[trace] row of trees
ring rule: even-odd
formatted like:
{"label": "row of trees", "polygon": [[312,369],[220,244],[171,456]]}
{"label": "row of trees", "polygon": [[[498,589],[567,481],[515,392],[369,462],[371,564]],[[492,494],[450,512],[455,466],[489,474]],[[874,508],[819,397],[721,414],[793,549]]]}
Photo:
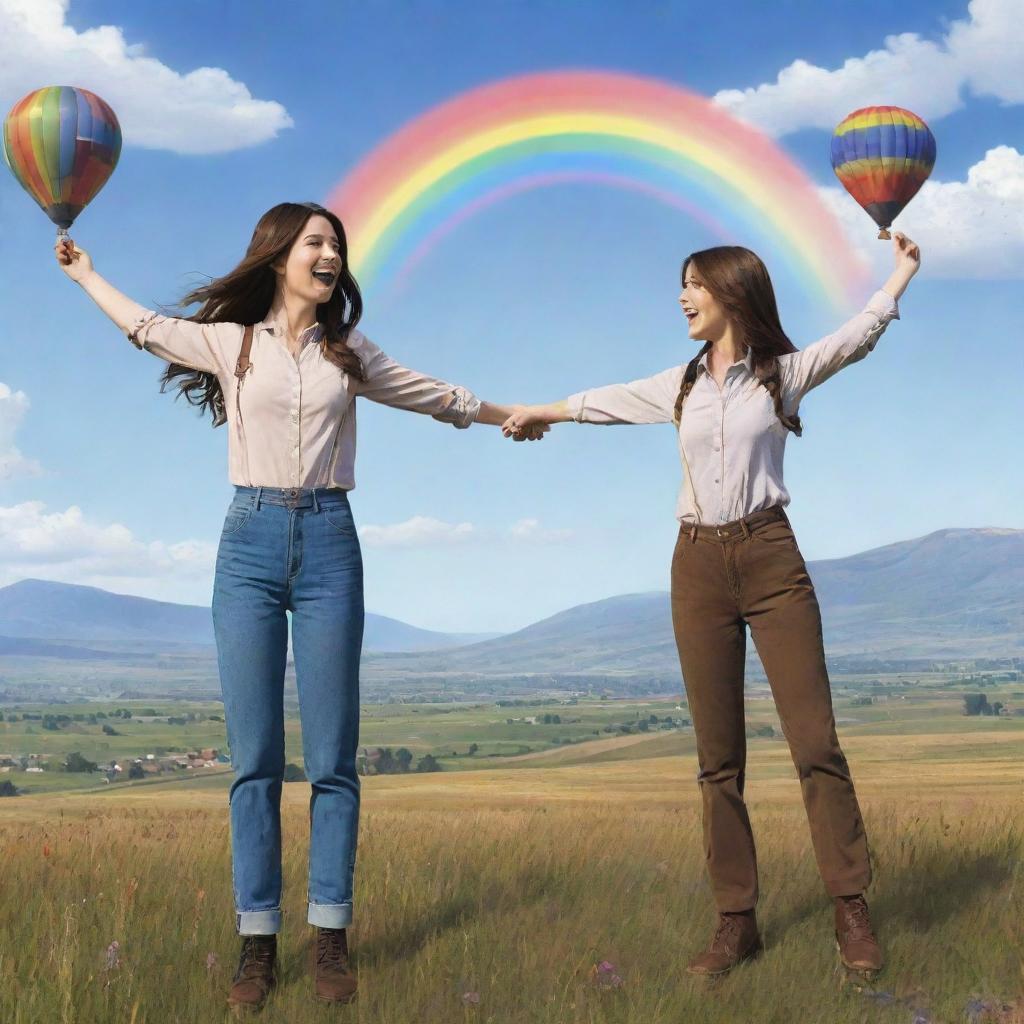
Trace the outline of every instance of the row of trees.
{"label": "row of trees", "polygon": [[[54,728],[46,722],[56,721],[59,727],[75,722],[94,725],[111,718],[128,720],[133,717],[132,709],[120,708],[111,711],[79,712],[70,714],[60,713],[26,712],[20,713],[0,710],[0,722],[38,721],[42,723],[44,728]],[[204,721],[223,722],[223,717],[219,715],[209,715],[203,712],[191,711],[179,716],[167,716],[167,723],[179,725]],[[135,713],[142,717],[162,717],[155,708],[142,708]]]}
{"label": "row of trees", "polygon": [[378,774],[399,774],[413,772],[435,772],[443,769],[433,754],[427,754],[421,756],[413,769],[414,754],[407,748],[403,747],[393,750],[389,747],[380,748],[376,758],[368,763],[372,766]]}
{"label": "row of trees", "polygon": [[132,715],[132,710],[123,708],[107,712],[101,711],[85,713],[81,712],[70,714],[59,713],[55,714],[38,712],[24,712],[20,713],[0,711],[0,722],[15,723],[19,721],[38,721],[43,723],[45,729],[49,727],[45,724],[48,720],[54,720],[62,724],[68,724],[72,722],[81,722],[94,725],[109,718],[131,719]]}
{"label": "row of trees", "polygon": [[964,714],[968,716],[998,716],[1005,706],[1002,702],[996,701],[990,704],[985,694],[969,694],[964,696]]}

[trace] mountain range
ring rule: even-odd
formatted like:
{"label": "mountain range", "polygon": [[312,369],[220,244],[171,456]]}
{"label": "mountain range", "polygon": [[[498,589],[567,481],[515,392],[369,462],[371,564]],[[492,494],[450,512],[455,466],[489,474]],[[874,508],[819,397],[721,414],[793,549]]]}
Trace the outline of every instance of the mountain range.
{"label": "mountain range", "polygon": [[[992,529],[948,529],[843,558],[811,562],[808,566],[821,604],[829,662],[1006,658],[1024,656],[1024,530]],[[384,616],[367,615],[365,677],[376,688],[391,681],[550,675],[601,675],[678,679],[667,592],[620,595],[570,608],[516,632],[498,636],[433,633]],[[209,651],[213,640],[209,609],[148,600],[75,585],[25,580],[0,590],[0,658],[40,656],[84,661],[121,652]]]}
{"label": "mountain range", "polygon": [[[185,648],[212,646],[215,640],[209,607],[176,604],[112,593],[98,588],[27,578],[0,590],[0,653],[10,653],[13,640],[57,641],[90,648],[145,651],[155,646]],[[493,638],[496,634],[449,634],[425,630],[385,616],[366,613],[364,647],[369,651],[413,651],[444,648]]]}

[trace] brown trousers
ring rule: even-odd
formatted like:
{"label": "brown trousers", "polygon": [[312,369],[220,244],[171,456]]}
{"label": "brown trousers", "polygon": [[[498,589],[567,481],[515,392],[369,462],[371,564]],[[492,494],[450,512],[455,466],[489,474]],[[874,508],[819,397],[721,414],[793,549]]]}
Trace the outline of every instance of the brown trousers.
{"label": "brown trousers", "polygon": [[718,911],[737,912],[753,908],[758,898],[756,855],[752,831],[743,798],[746,754],[744,703],[744,670],[747,624],[762,661],[800,782],[819,871],[830,896],[860,894],[869,884],[871,873],[866,836],[849,769],[837,739],[817,599],[787,517],[779,507],[718,528],[681,529],[673,557],[671,599],[674,629],[697,745],[706,863]]}

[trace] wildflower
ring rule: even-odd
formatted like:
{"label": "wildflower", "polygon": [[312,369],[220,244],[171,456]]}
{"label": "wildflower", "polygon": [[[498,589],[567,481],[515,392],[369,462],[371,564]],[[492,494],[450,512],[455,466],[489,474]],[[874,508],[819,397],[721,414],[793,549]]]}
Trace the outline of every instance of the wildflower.
{"label": "wildflower", "polygon": [[462,998],[464,1003],[468,1005],[479,1005],[481,1000],[478,992],[464,992]]}
{"label": "wildflower", "polygon": [[214,952],[210,951],[206,957],[206,968],[208,972],[213,971],[218,965],[218,958]]}
{"label": "wildflower", "polygon": [[616,972],[615,966],[606,960],[591,967],[590,976],[591,982],[602,989],[609,989],[620,988],[623,984],[623,979]]}
{"label": "wildflower", "polygon": [[113,940],[106,949],[105,970],[110,971],[116,969],[122,964],[119,955],[119,940]]}
{"label": "wildflower", "polygon": [[51,848],[48,843],[44,843],[42,847],[42,853],[43,857],[49,857],[51,853]]}

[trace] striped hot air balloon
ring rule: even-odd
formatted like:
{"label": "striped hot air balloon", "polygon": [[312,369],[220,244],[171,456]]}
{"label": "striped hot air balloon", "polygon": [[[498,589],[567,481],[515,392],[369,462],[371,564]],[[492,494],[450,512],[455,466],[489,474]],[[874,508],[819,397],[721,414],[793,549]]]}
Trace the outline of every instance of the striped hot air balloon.
{"label": "striped hot air balloon", "polygon": [[831,163],[837,177],[844,187],[880,227],[879,238],[890,239],[888,228],[930,175],[936,158],[936,142],[926,123],[911,111],[896,106],[871,106],[854,111],[840,122],[831,138]]}
{"label": "striped hot air balloon", "polygon": [[52,86],[32,91],[14,105],[3,124],[3,155],[15,177],[60,230],[58,237],[65,236],[70,225],[106,182],[118,161],[122,139],[118,120],[110,106],[90,91],[78,87]]}

